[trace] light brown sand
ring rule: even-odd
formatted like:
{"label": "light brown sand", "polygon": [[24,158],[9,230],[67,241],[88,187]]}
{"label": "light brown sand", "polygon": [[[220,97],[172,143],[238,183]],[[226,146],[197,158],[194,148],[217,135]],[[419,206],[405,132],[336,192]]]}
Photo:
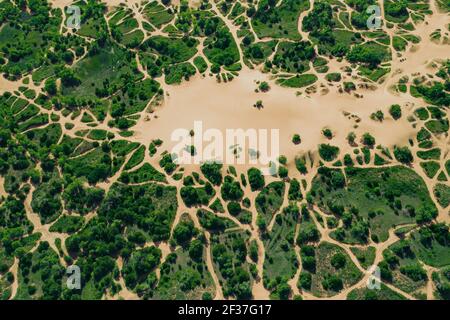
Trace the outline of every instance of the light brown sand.
{"label": "light brown sand", "polygon": [[[195,77],[190,81],[179,86],[169,88],[169,95],[166,99],[166,105],[158,111],[158,119],[147,122],[142,118],[134,128],[136,133],[134,140],[147,144],[152,138],[159,137],[163,139],[165,148],[169,150],[176,144],[169,139],[173,130],[180,128],[192,129],[195,121],[202,120],[204,130],[215,127],[223,132],[227,129],[276,129],[280,131],[280,151],[290,159],[299,153],[317,149],[317,145],[326,141],[321,132],[324,127],[330,127],[336,133],[332,143],[343,147],[347,146],[346,135],[353,130],[360,136],[366,132],[371,132],[377,139],[377,143],[387,146],[405,144],[415,132],[405,119],[396,122],[387,120],[381,124],[369,119],[371,113],[379,108],[385,111],[394,102],[406,103],[409,99],[390,96],[388,92],[367,92],[364,99],[357,99],[347,95],[333,95],[321,96],[311,99],[295,96],[294,90],[280,87],[273,83],[271,91],[266,94],[254,93],[255,79],[271,81],[258,71],[244,70],[239,77],[227,84],[217,84],[215,79]],[[353,129],[354,122],[349,120],[342,114],[343,110],[357,115],[363,119],[358,129]],[[299,133],[303,139],[301,145],[294,145],[291,141],[293,133]],[[259,99],[263,100],[264,108],[260,110],[254,109],[253,104]]]}
{"label": "light brown sand", "polygon": [[16,257],[14,257],[14,262],[10,270],[14,277],[14,280],[11,286],[11,293],[10,300],[13,300],[17,293],[19,281],[18,280],[19,261],[20,260]]}
{"label": "light brown sand", "polygon": [[[139,297],[133,292],[129,290],[128,289],[125,284],[125,282],[122,276],[121,275],[119,279],[119,283],[121,286],[122,290],[118,293],[118,297],[127,300],[139,300]],[[123,261],[122,257],[119,257],[117,260],[117,265],[120,271],[122,270],[123,266]]]}
{"label": "light brown sand", "polygon": [[[406,145],[409,138],[414,138],[415,131],[407,121],[405,115],[398,121],[387,119],[381,123],[370,120],[370,113],[381,109],[387,116],[389,105],[396,103],[402,105],[405,113],[410,113],[418,106],[426,105],[423,101],[404,94],[393,93],[389,88],[403,76],[419,72],[423,74],[429,70],[429,64],[433,59],[448,59],[448,46],[438,45],[428,40],[430,33],[448,23],[448,15],[435,13],[427,18],[428,24],[423,23],[412,33],[421,36],[422,41],[415,49],[404,52],[401,58],[393,57],[391,72],[384,83],[374,90],[357,90],[365,96],[360,100],[351,95],[337,93],[337,86],[327,88],[328,94],[304,94],[296,96],[297,89],[282,88],[275,84],[269,75],[247,68],[244,64],[239,76],[229,83],[217,83],[215,78],[198,76],[178,86],[168,86],[161,81],[166,94],[163,107],[157,109],[148,122],[143,115],[134,129],[137,134],[131,139],[147,146],[152,139],[161,138],[164,143],[158,154],[163,150],[170,150],[174,143],[170,141],[171,132],[178,128],[191,129],[195,120],[202,120],[204,129],[216,128],[222,131],[226,129],[280,129],[280,150],[289,160],[288,165],[292,177],[300,177],[294,168],[293,157],[311,152],[311,163],[316,158],[317,144],[330,142],[320,133],[325,126],[333,130],[334,136],[331,144],[340,146],[342,154],[350,152],[351,148],[345,139],[348,132],[353,131],[359,136],[368,131],[375,136],[378,144],[391,148],[395,145]],[[241,224],[227,213],[222,215],[234,220],[241,228],[251,231],[251,239],[256,239],[260,255],[257,265],[258,275],[262,278],[264,255],[263,244],[256,228],[256,210],[254,206],[255,193],[250,192],[248,185],[244,192],[252,201],[253,220],[250,227]],[[26,201],[27,216],[35,227],[35,231],[42,233],[41,240],[47,240],[55,251],[55,239],[60,237],[63,243],[66,235],[49,232],[49,225],[42,225],[37,214],[33,213],[30,204],[32,191]],[[206,232],[207,239],[206,254],[206,263],[216,288],[216,299],[223,299],[223,293],[211,258],[210,235]],[[341,246],[360,270],[364,271],[356,258],[345,244],[339,243],[330,238],[328,229],[316,222],[324,240]],[[140,0],[119,1],[119,0],[106,1],[109,7],[124,3],[132,9],[141,29],[143,17],[137,8]],[[386,242],[379,244],[370,243],[376,247],[376,264],[382,260],[382,251],[398,239],[392,229]],[[183,212],[188,212],[198,228],[199,224],[194,209],[186,208],[178,194],[178,207],[176,223]],[[255,298],[268,300],[269,294],[260,280],[254,283],[253,292]],[[17,90],[21,82],[13,82],[0,77],[0,92]],[[331,299],[344,299],[351,290],[365,285],[368,274],[360,281]],[[419,168],[417,162],[412,166],[424,179],[435,203],[432,189],[436,181],[427,178]],[[89,128],[78,119],[71,120],[61,117],[61,123],[72,122],[76,127],[67,134]],[[268,81],[272,89],[267,93],[255,93],[256,81]],[[441,165],[448,156],[449,139],[435,139],[443,150]],[[213,3],[213,8],[229,27],[234,38],[237,39],[237,27],[227,20]],[[137,299],[136,295],[126,289],[123,279],[119,279],[123,289],[119,295],[126,299]],[[330,60],[330,72],[338,72],[347,63]],[[343,115],[344,110],[361,118],[358,128],[354,128],[355,122]],[[307,180],[309,185],[317,170],[316,161],[307,175],[302,177]],[[295,145],[290,141],[293,133],[299,133],[303,139],[301,145]],[[118,174],[99,186],[107,190],[119,178]],[[448,211],[439,207],[439,221],[449,221]],[[295,293],[299,293],[296,284],[301,267],[289,283]],[[63,8],[70,4],[72,0],[55,0],[53,6]],[[157,155],[151,158],[146,151],[145,161],[157,167]],[[163,243],[158,245],[163,251],[164,258],[170,251],[168,244]],[[258,100],[262,100],[265,107],[259,111],[252,105]],[[96,128],[117,132],[118,130],[107,128],[106,121]],[[179,187],[181,182],[168,177],[168,183]],[[432,297],[432,283],[426,287],[428,298]],[[198,166],[187,166],[186,173],[198,170]],[[301,292],[305,299],[316,299],[312,294]],[[311,71],[319,76],[317,87],[323,82],[324,75]],[[392,286],[387,286],[409,298],[414,298]],[[4,194],[3,182],[0,178],[0,194]],[[248,169],[248,164],[238,168],[238,172]],[[299,247],[294,246],[299,259]],[[393,31],[385,30],[392,37]],[[118,265],[122,268],[122,262],[119,258]],[[433,1],[432,10],[436,11]],[[273,226],[274,217],[269,227]],[[287,205],[286,197],[283,206]],[[162,34],[159,30],[154,34]],[[322,215],[319,209],[314,208]]]}

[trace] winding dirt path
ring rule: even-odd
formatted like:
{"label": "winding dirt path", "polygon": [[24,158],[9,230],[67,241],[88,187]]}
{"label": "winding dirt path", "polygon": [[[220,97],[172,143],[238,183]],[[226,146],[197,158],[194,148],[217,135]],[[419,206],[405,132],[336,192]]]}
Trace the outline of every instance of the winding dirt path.
{"label": "winding dirt path", "polygon": [[17,293],[19,282],[18,278],[19,274],[18,273],[19,265],[19,261],[17,257],[14,257],[14,262],[10,269],[10,271],[13,275],[14,276],[14,280],[12,284],[11,285],[11,293],[10,300],[13,300],[15,297]]}
{"label": "winding dirt path", "polygon": [[221,286],[218,278],[213,265],[210,241],[210,236],[209,232],[205,232],[206,240],[207,240],[206,249],[206,262],[208,270],[210,273],[212,277],[215,287],[216,293],[214,299],[217,300],[223,300],[224,298],[222,288]]}

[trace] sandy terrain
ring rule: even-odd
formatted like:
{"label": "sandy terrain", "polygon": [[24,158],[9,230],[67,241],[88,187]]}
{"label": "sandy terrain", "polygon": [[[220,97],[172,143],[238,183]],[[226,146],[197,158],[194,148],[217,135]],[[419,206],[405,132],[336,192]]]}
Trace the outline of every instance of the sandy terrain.
{"label": "sandy terrain", "polygon": [[[431,59],[445,59],[448,55],[448,47],[436,45],[428,40],[428,34],[445,23],[447,16],[436,14],[429,18],[428,24],[421,24],[415,34],[420,35],[423,40],[416,51],[404,53],[402,61],[394,59],[392,70],[402,69],[401,73],[395,73],[382,85],[375,90],[358,90],[364,97],[359,99],[349,94],[338,94],[336,88],[331,87],[328,95],[296,96],[297,89],[284,88],[276,85],[270,76],[257,70],[251,70],[243,64],[243,69],[235,79],[228,83],[217,83],[216,78],[196,76],[178,86],[166,86],[165,106],[157,111],[157,120],[154,116],[150,121],[146,121],[143,116],[133,129],[136,131],[135,140],[145,144],[153,138],[158,137],[164,141],[164,147],[169,151],[176,143],[169,140],[174,129],[183,128],[190,130],[194,125],[194,121],[202,121],[204,131],[213,127],[223,132],[227,129],[277,129],[280,134],[280,152],[289,159],[293,159],[295,155],[312,150],[316,150],[319,143],[328,142],[321,133],[322,128],[329,127],[334,133],[333,144],[339,145],[342,153],[352,150],[345,139],[348,132],[353,131],[359,136],[368,131],[376,137],[377,143],[387,147],[406,144],[409,138],[413,137],[415,131],[405,117],[395,122],[389,118],[381,123],[370,120],[370,114],[379,109],[388,115],[388,108],[395,103],[406,106],[407,112],[426,103],[407,95],[393,94],[388,88],[406,73],[411,74],[418,72],[424,73]],[[266,81],[270,83],[271,89],[268,93],[255,93],[256,81]],[[362,120],[354,130],[355,122],[344,115],[344,111],[357,116]],[[291,142],[293,133],[300,133],[303,142],[297,146]],[[330,62],[331,69],[339,69],[343,64],[334,60]],[[264,107],[259,110],[252,106],[258,100],[262,100]],[[226,20],[235,37],[236,28]]]}
{"label": "sandy terrain", "polygon": [[[161,138],[164,142],[163,147],[158,150],[158,156],[162,150],[170,150],[177,143],[171,140],[171,133],[178,128],[192,129],[195,121],[202,121],[204,131],[210,128],[223,132],[227,129],[278,129],[280,154],[287,156],[291,177],[301,177],[294,167],[293,159],[298,155],[310,152],[314,159],[318,144],[330,142],[320,133],[325,126],[333,131],[334,137],[330,143],[339,146],[342,154],[351,152],[353,148],[346,141],[347,134],[353,130],[359,137],[369,131],[376,139],[377,143],[389,148],[395,145],[407,145],[410,138],[414,138],[416,131],[406,119],[416,107],[428,105],[422,101],[405,94],[393,93],[389,88],[403,76],[417,73],[426,74],[429,70],[429,64],[433,59],[448,59],[449,48],[429,41],[429,34],[448,23],[448,15],[436,13],[436,7],[432,6],[434,13],[412,33],[422,38],[421,44],[397,57],[393,55],[391,72],[384,83],[373,90],[357,89],[363,99],[347,93],[338,94],[338,87],[326,85],[322,75],[318,74],[319,80],[316,85],[323,83],[329,94],[306,94],[303,90],[279,87],[270,76],[257,70],[251,70],[242,62],[243,69],[233,81],[219,84],[214,77],[198,75],[177,86],[168,86],[161,81],[165,94],[163,106],[150,115],[144,113],[133,129],[136,133],[131,139],[147,146],[152,139]],[[253,217],[251,226],[243,225],[227,213],[221,215],[231,219],[242,228],[251,231],[251,238],[257,241],[259,252],[257,267],[260,280],[254,283],[253,294],[256,299],[269,299],[269,293],[262,285],[264,254],[263,245],[256,227],[256,210],[254,206],[255,193],[247,186],[244,194],[251,199]],[[60,238],[63,243],[67,235],[49,232],[50,225],[42,225],[38,215],[33,212],[31,205],[31,191],[25,202],[27,216],[34,226],[36,232],[42,232],[41,240],[49,241],[51,247],[57,252],[55,239]],[[329,237],[330,230],[315,222],[324,240],[341,246],[365,276],[355,285],[330,299],[344,299],[352,289],[364,286],[369,276],[361,266],[347,245],[335,241]],[[391,104],[401,104],[404,116],[398,121],[387,119],[380,123],[370,119],[371,112],[382,110],[386,116]],[[211,258],[210,234],[205,231],[207,240],[206,251],[206,263],[215,285],[215,299],[223,299],[223,293]],[[420,168],[417,162],[412,165],[425,181],[432,197],[439,210],[439,221],[450,221],[448,211],[438,205],[432,191],[436,180],[427,178]],[[196,226],[200,228],[195,209],[186,207],[178,193],[178,208],[173,228],[185,211],[189,214]],[[399,239],[391,229],[388,240],[379,244],[369,243],[376,247],[375,264],[381,261],[383,250]],[[132,8],[141,29],[143,17],[136,8],[142,2],[138,0],[121,1],[107,0],[110,7],[123,3]],[[90,128],[79,119],[71,120],[61,117],[61,124],[68,122],[74,123],[75,127],[66,133],[72,137],[75,131]],[[21,82],[13,82],[0,77],[0,92],[17,90]],[[443,150],[441,165],[448,156],[450,142],[448,137],[435,141]],[[213,4],[213,9],[225,22],[237,40],[237,29]],[[127,299],[138,299],[136,295],[128,290],[120,277],[122,289],[118,296]],[[257,81],[267,81],[272,89],[266,93],[256,93]],[[317,160],[307,175],[302,177],[309,185],[317,170]],[[301,267],[289,282],[294,293],[300,293],[296,286]],[[347,63],[330,60],[330,71],[338,71]],[[106,182],[98,185],[106,190],[120,177],[120,172]],[[163,252],[163,260],[172,251],[167,243],[161,243],[157,245]],[[57,0],[52,2],[55,7],[63,8],[70,4],[72,0]],[[144,161],[158,167],[157,156],[151,157],[146,152]],[[302,144],[294,145],[290,140],[295,133],[301,134]],[[433,285],[430,280],[426,289],[428,298],[432,298]],[[180,187],[183,182],[167,177],[168,183]],[[264,108],[258,110],[252,106],[258,100],[262,100]],[[105,121],[96,128],[119,132],[107,126]],[[197,165],[188,165],[185,172],[199,171]],[[358,123],[343,113],[350,113],[362,120]],[[410,298],[414,298],[389,284],[388,287]],[[237,166],[238,172],[246,171],[250,165]],[[302,292],[304,299],[317,299],[310,294]],[[5,194],[2,177],[0,179],[0,194]],[[17,273],[17,259],[10,271]],[[13,288],[13,298],[17,290],[17,276]],[[121,270],[123,262],[120,257],[117,262]],[[190,1],[191,6],[197,6],[199,1]],[[93,218],[96,213],[89,213],[87,220]],[[282,208],[288,204],[286,195]],[[269,230],[273,227],[274,217],[269,225]],[[294,247],[299,259],[299,247]],[[433,269],[426,267],[429,275]],[[36,91],[41,89],[30,84]],[[313,208],[322,215],[319,208]],[[412,147],[414,153],[419,149]],[[138,67],[143,71],[138,60]],[[43,109],[43,113],[51,113]],[[50,111],[60,115],[60,112]],[[243,154],[248,150],[244,148]]]}
{"label": "sandy terrain", "polygon": [[19,281],[18,278],[19,260],[16,256],[14,259],[14,262],[10,270],[14,277],[14,280],[11,286],[11,293],[10,300],[12,300],[15,296],[17,292],[18,288]]}

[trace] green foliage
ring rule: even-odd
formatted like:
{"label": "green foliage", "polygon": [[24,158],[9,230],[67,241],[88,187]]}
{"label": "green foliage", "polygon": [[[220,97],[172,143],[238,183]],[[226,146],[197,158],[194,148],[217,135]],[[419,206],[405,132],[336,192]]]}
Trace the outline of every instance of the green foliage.
{"label": "green foliage", "polygon": [[420,165],[423,169],[425,173],[429,178],[433,178],[436,174],[439,171],[440,167],[439,163],[435,161],[429,161],[425,162],[420,162]]}
{"label": "green foliage", "polygon": [[299,144],[301,143],[301,139],[299,134],[294,134],[292,138],[292,142],[295,144]]}
{"label": "green foliage", "polygon": [[190,242],[189,251],[179,247],[173,254],[172,252],[161,266],[161,275],[154,294],[153,298],[158,299],[178,299],[182,298],[191,299],[197,299],[201,298],[205,300],[211,300],[214,293],[214,287],[212,279],[203,261],[205,258],[205,252],[204,245],[197,239]]}
{"label": "green foliage", "polygon": [[405,275],[412,279],[414,281],[426,280],[427,279],[427,275],[425,270],[418,264],[414,264],[410,265],[407,265],[400,267],[400,272]]}
{"label": "green foliage", "polygon": [[199,219],[201,226],[211,232],[219,232],[229,228],[235,225],[231,220],[225,218],[221,218],[216,215],[215,214],[203,209],[199,209],[197,212],[197,215]]}
{"label": "green foliage", "polygon": [[83,225],[84,221],[84,218],[79,216],[70,216],[64,215],[58,219],[49,229],[50,232],[68,233],[70,234],[80,230]]}
{"label": "green foliage", "polygon": [[351,247],[351,250],[355,255],[358,260],[363,268],[367,269],[372,266],[375,259],[375,247],[371,246],[367,247],[368,248]]}
{"label": "green foliage", "polygon": [[325,77],[327,81],[337,82],[341,81],[341,74],[339,73],[330,73],[325,76]]}
{"label": "green foliage", "polygon": [[323,144],[319,145],[319,154],[321,157],[323,159],[327,161],[331,161],[335,160],[339,153],[339,149],[338,147],[327,144]]}
{"label": "green foliage", "polygon": [[34,191],[31,203],[31,208],[32,206],[34,212],[38,213],[42,222],[44,223],[48,223],[55,220],[62,212],[61,196],[62,186],[62,182],[59,178],[54,178],[49,181],[44,183],[43,183]]}
{"label": "green foliage", "polygon": [[347,296],[347,300],[407,300],[404,296],[394,291],[388,287],[384,283],[380,283],[380,290],[373,290],[365,287],[358,289],[353,289]]}
{"label": "green foliage", "polygon": [[185,245],[190,242],[190,241],[197,231],[195,227],[193,222],[189,219],[184,219],[184,220],[179,223],[178,223],[173,232],[173,236],[177,244],[181,245]]}
{"label": "green foliage", "polygon": [[220,185],[222,182],[222,169],[223,165],[221,163],[215,162],[206,162],[201,165],[200,168],[202,172],[209,181],[214,185]]}
{"label": "green foliage", "polygon": [[162,182],[166,182],[166,178],[164,174],[155,169],[153,166],[148,163],[144,163],[142,166],[135,170],[130,172],[123,172],[119,178],[119,181],[126,183],[141,183],[151,181]]}
{"label": "green foliage", "polygon": [[310,33],[311,36],[318,39],[322,43],[328,43],[334,45],[336,41],[333,35],[332,31],[335,26],[335,23],[333,19],[333,11],[331,6],[328,2],[319,2],[315,2],[313,9],[307,16],[305,16],[302,22],[302,27],[303,31],[311,32]]}
{"label": "green foliage", "polygon": [[136,166],[144,160],[145,152],[145,146],[142,145],[135,151],[129,160],[126,164],[124,168],[124,170],[129,170]]}
{"label": "green foliage", "polygon": [[225,211],[221,202],[219,198],[215,198],[217,199],[208,207],[215,212],[219,212],[221,213],[225,212]]}
{"label": "green foliage", "polygon": [[76,97],[76,100],[82,100],[87,98],[102,97],[111,95],[118,87],[122,87],[122,85],[131,86],[134,81],[143,77],[137,71],[137,66],[131,62],[133,57],[125,50],[111,43],[107,42],[102,46],[94,46],[86,57],[78,62],[73,69],[65,69],[61,75],[62,89],[62,95]]}
{"label": "green foliage", "polygon": [[297,285],[298,288],[300,289],[311,290],[312,281],[312,277],[311,273],[307,272],[301,272],[299,278]]}
{"label": "green foliage", "polygon": [[326,138],[331,139],[332,139],[333,135],[332,131],[328,128],[326,128],[322,130],[322,133]]}
{"label": "green foliage", "polygon": [[196,56],[193,61],[195,66],[198,70],[200,73],[204,73],[207,70],[208,66],[206,62],[202,56]]}
{"label": "green foliage", "polygon": [[322,242],[315,251],[315,258],[317,262],[316,272],[312,274],[312,279],[311,290],[313,294],[320,297],[333,295],[340,291],[344,288],[358,282],[358,280],[362,278],[362,273],[357,268],[342,248],[327,242]]}
{"label": "green foliage", "polygon": [[304,74],[300,75],[297,75],[293,77],[285,79],[280,79],[276,81],[283,86],[295,88],[299,88],[311,85],[312,84],[318,80],[317,76],[312,74]]}
{"label": "green foliage", "polygon": [[397,160],[402,163],[407,164],[411,163],[413,161],[413,157],[411,152],[408,147],[404,146],[405,147],[395,147],[394,150],[394,155]]}
{"label": "green foliage", "polygon": [[111,172],[111,159],[109,153],[105,152],[100,148],[96,148],[78,157],[69,159],[67,161],[63,166],[64,173],[68,173],[73,175],[77,177],[86,177],[88,181],[92,184],[105,180],[109,176]]}
{"label": "green foliage", "polygon": [[234,180],[231,176],[229,176],[229,175],[225,177],[224,182],[221,187],[221,191],[222,199],[226,201],[234,200],[237,201],[241,200],[244,194],[239,182]]}
{"label": "green foliage", "polygon": [[303,197],[300,187],[300,184],[296,178],[293,178],[290,182],[288,193],[288,199],[291,200],[301,200]]}
{"label": "green foliage", "polygon": [[156,241],[169,238],[170,231],[175,215],[177,205],[176,194],[176,188],[157,184],[147,184],[135,186],[127,186],[116,183],[113,184],[101,205],[98,211],[99,216],[105,217],[109,221],[119,220],[123,225],[136,225],[148,233],[148,235]]}
{"label": "green foliage", "polygon": [[[256,167],[245,172],[230,166],[224,176],[221,163],[203,163],[198,172],[178,166],[168,151],[158,150],[163,141],[151,138],[144,145],[130,140],[142,138],[142,130],[127,130],[143,120],[158,118],[155,113],[169,95],[159,83],[178,84],[197,73],[213,73],[221,83],[231,81],[246,66],[271,73],[278,84],[294,88],[309,87],[296,93],[308,95],[319,89],[317,73],[329,73],[328,59],[349,60],[352,66],[342,70],[348,76],[352,72],[370,81],[378,81],[391,70],[389,44],[399,51],[421,39],[409,33],[429,10],[429,4],[384,1],[387,27],[406,31],[390,37],[383,31],[364,31],[369,14],[365,9],[376,1],[345,0],[345,7],[338,1],[316,1],[311,9],[308,0],[263,0],[247,3],[224,1],[216,3],[220,15],[205,1],[196,9],[184,1],[174,8],[168,0],[145,2],[138,9],[146,21],[141,24],[128,5],[110,8],[98,1],[78,1],[82,16],[81,30],[65,30],[62,9],[53,8],[49,1],[5,1],[0,4],[0,72],[13,89],[0,95],[0,299],[70,300],[116,298],[123,284],[141,299],[212,299],[217,289],[205,262],[209,254],[225,298],[251,299],[254,281],[261,281],[273,300],[293,298],[290,283],[300,266],[294,246],[299,245],[302,269],[296,286],[318,297],[329,297],[357,283],[362,275],[344,249],[322,241],[317,223],[330,229],[330,238],[347,244],[365,270],[375,261],[375,248],[366,244],[385,241],[391,228],[404,224],[394,232],[401,240],[386,249],[380,266],[383,280],[420,299],[428,279],[434,282],[435,298],[449,298],[449,226],[434,221],[439,213],[422,179],[406,166],[387,166],[393,159],[387,148],[375,147],[375,139],[367,133],[362,138],[363,147],[356,148],[356,134],[348,139],[359,165],[374,163],[380,168],[355,168],[350,153],[339,159],[339,147],[323,144],[317,148],[322,161],[310,153],[295,158],[295,166],[302,175],[318,170],[313,180],[296,178],[285,156],[279,158],[278,176],[264,177]],[[431,105],[416,110],[408,119],[418,131],[410,146],[417,145],[420,164],[428,178],[436,180],[432,191],[441,211],[448,208],[450,201],[447,179],[450,172],[450,162],[438,140],[448,132],[448,63],[443,61],[436,74],[412,79],[403,78],[395,85],[399,91],[421,97]],[[376,292],[360,288],[351,291],[347,299],[400,299],[405,298],[384,285]],[[80,266],[82,277],[82,290],[66,290],[63,264]],[[410,165],[414,159],[410,149],[394,147],[394,155],[398,162]],[[196,218],[183,213],[173,226],[180,197],[187,207],[196,207]],[[388,111],[395,121],[403,115],[400,105],[392,105]],[[341,85],[347,93],[356,89],[357,80],[348,80]],[[328,82],[341,82],[341,73],[331,72],[324,77]],[[256,91],[265,92],[273,85],[260,79]],[[170,244],[170,253],[164,254],[151,243]],[[260,239],[250,236],[255,217]],[[422,263],[436,268],[429,279]],[[291,133],[294,145],[302,142],[300,135]],[[262,276],[256,264],[264,254]],[[372,115],[380,122],[385,117],[380,111]],[[146,145],[153,162],[146,163]],[[44,230],[31,221],[37,216]],[[299,27],[309,36],[301,40]],[[334,133],[327,129],[324,133],[330,140]],[[243,191],[256,192],[255,200]],[[325,167],[327,161],[340,170]],[[296,205],[306,198],[300,210]],[[238,28],[229,30],[230,22]],[[261,99],[255,106],[264,107]]]}
{"label": "green foliage", "polygon": [[170,38],[158,35],[150,38],[143,43],[141,47],[145,50],[158,54],[161,58],[163,63],[167,65],[177,63],[184,62],[188,60],[194,56],[197,53],[196,46],[199,42],[195,39],[187,37],[185,38]]}
{"label": "green foliage", "polygon": [[133,252],[130,257],[125,263],[123,267],[122,273],[125,281],[126,286],[131,289],[135,289],[138,284],[146,283],[149,288],[153,286],[156,281],[156,275],[153,271],[160,261],[161,257],[161,250],[153,246],[150,246]]}
{"label": "green foliage", "polygon": [[237,231],[239,232],[230,232],[223,234],[218,234],[213,236],[211,241],[212,251],[212,256],[216,272],[221,280],[223,281],[223,290],[224,296],[232,296],[238,299],[249,299],[252,295],[252,282],[246,260],[247,252],[247,241],[248,237],[245,233]]}
{"label": "green foliage", "polygon": [[440,134],[445,133],[449,131],[449,121],[446,119],[441,119],[437,120],[432,120],[428,121],[425,123],[425,127],[431,132],[436,134]]}
{"label": "green foliage", "polygon": [[232,201],[227,204],[227,209],[230,214],[234,216],[237,216],[241,211],[241,207],[239,203],[237,202]]}
{"label": "green foliage", "polygon": [[[417,154],[418,157],[425,160],[439,160],[441,155],[441,150],[438,148],[434,148],[426,151],[418,151]],[[394,153],[395,155],[395,151],[394,149]],[[411,162],[412,160],[408,161]]]}
{"label": "green foliage", "polygon": [[257,10],[251,13],[252,21],[252,26],[259,38],[269,37],[276,38],[286,38],[294,40],[300,40],[300,35],[298,32],[298,26],[297,21],[301,12],[310,7],[308,1],[298,0],[282,0],[278,6],[275,1],[265,0],[258,4]]}
{"label": "green foliage", "polygon": [[276,40],[272,40],[254,43],[250,44],[251,40],[249,36],[245,36],[242,43],[246,46],[244,49],[244,56],[256,64],[259,64],[265,61],[272,53],[275,49],[277,42]]}
{"label": "green foliage", "polygon": [[50,248],[48,242],[41,242],[37,248],[33,253],[28,253],[21,258],[19,269],[19,286],[15,298],[19,300],[35,299],[54,300],[61,299],[62,295],[62,287],[61,285],[64,272],[64,268],[60,265],[57,253]]}
{"label": "green foliage", "polygon": [[347,56],[347,59],[351,62],[356,62],[364,64],[372,68],[377,67],[380,63],[386,59],[388,54],[388,50],[383,46],[373,43],[364,43],[366,44],[357,45],[353,46]]}
{"label": "green foliage", "polygon": [[280,283],[275,284],[273,280],[279,278],[286,279],[286,281],[294,276],[298,265],[298,262],[293,248],[295,231],[296,226],[299,216],[299,209],[295,204],[291,204],[282,210],[284,211],[278,215],[271,231],[263,240],[265,251],[265,256],[263,274],[265,286],[273,292],[274,291],[279,293],[279,287]]}
{"label": "green foliage", "polygon": [[[293,73],[302,73],[309,70],[309,61],[313,59],[316,55],[315,49],[312,44],[308,41],[302,41],[298,42],[281,42],[279,45],[272,62],[273,65],[279,68],[283,71]],[[305,83],[304,87],[307,82],[315,82],[305,77],[298,77],[297,83]],[[311,78],[314,78],[313,75],[307,75]]]}
{"label": "green foliage", "polygon": [[450,94],[446,93],[444,84],[438,82],[434,82],[432,86],[427,86],[421,85],[414,87],[419,95],[420,95],[428,102],[438,106],[450,106]]}
{"label": "green foliage", "polygon": [[314,178],[311,193],[319,207],[326,211],[334,214],[343,219],[344,227],[338,231],[333,231],[331,235],[339,241],[353,243],[366,243],[369,232],[369,228],[373,239],[383,241],[387,238],[389,228],[395,225],[414,222],[414,220],[424,220],[428,221],[437,215],[437,210],[427,191],[425,184],[421,178],[412,170],[402,166],[397,166],[386,168],[357,168],[349,167],[345,168],[346,180],[346,187],[342,189],[342,183],[336,184],[335,169],[324,168],[319,170],[319,175]]}
{"label": "green foliage", "polygon": [[65,207],[67,210],[76,212],[80,214],[86,214],[91,211],[95,210],[99,205],[103,199],[105,193],[103,189],[97,188],[86,188],[81,180],[76,179],[66,186],[62,195],[65,202]]}
{"label": "green foliage", "polygon": [[301,218],[300,225],[296,241],[297,245],[304,245],[308,243],[316,242],[320,240],[320,233],[310,215],[310,213],[305,205],[303,205],[301,212],[302,213]]}
{"label": "green foliage", "polygon": [[255,168],[251,168],[247,171],[248,175],[249,183],[251,187],[251,190],[254,191],[259,190],[263,188],[265,184],[265,180],[264,177],[259,169]]}
{"label": "green foliage", "polygon": [[182,63],[167,67],[166,67],[164,71],[165,75],[165,82],[170,85],[171,84],[180,84],[184,78],[187,82],[192,75],[196,74],[196,70],[192,64],[188,63]]}
{"label": "green foliage", "polygon": [[239,61],[239,52],[235,41],[231,33],[225,25],[221,21],[219,18],[215,17],[210,22],[205,25],[211,28],[210,30],[205,30],[209,36],[205,43],[204,54],[213,65],[222,66],[230,66]]}
{"label": "green foliage", "polygon": [[285,183],[281,181],[275,181],[265,186],[257,196],[255,200],[255,206],[259,216],[260,216],[264,219],[266,224],[269,224],[273,216],[280,208],[282,204],[285,190]]}
{"label": "green foliage", "polygon": [[447,208],[449,206],[450,202],[450,187],[447,185],[441,183],[437,183],[434,188],[433,192],[438,202],[443,208]]}
{"label": "green foliage", "polygon": [[201,187],[195,188],[191,186],[185,186],[180,189],[180,194],[182,198],[184,203],[189,207],[199,205],[208,205],[210,200],[216,194],[210,183],[206,183],[205,187]]}

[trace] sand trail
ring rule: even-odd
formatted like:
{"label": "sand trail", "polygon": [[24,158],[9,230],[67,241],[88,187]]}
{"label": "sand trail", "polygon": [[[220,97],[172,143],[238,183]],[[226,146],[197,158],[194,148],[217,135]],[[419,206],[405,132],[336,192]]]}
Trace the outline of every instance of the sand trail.
{"label": "sand trail", "polygon": [[14,262],[11,268],[10,267],[10,272],[13,274],[14,278],[14,280],[12,284],[11,285],[11,293],[10,300],[13,300],[15,297],[16,296],[19,284],[18,275],[19,277],[19,259],[16,257],[14,257]]}

